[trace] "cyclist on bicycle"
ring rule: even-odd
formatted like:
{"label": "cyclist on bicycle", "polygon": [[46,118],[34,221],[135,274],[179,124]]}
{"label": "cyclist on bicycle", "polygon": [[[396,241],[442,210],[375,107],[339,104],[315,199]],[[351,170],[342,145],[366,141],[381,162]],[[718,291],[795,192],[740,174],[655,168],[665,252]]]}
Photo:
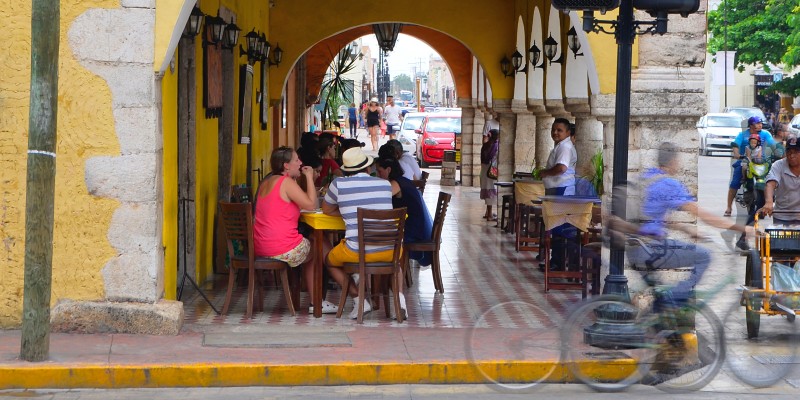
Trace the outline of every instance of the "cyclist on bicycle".
{"label": "cyclist on bicycle", "polygon": [[690,227],[683,224],[667,224],[667,218],[672,211],[684,211],[717,228],[741,231],[752,237],[753,228],[749,226],[734,224],[698,207],[696,200],[685,185],[675,178],[676,175],[684,173],[678,156],[680,152],[678,147],[671,143],[664,143],[659,147],[658,160],[658,167],[648,169],[642,175],[639,181],[643,183],[642,203],[640,212],[642,221],[634,233],[657,240],[648,240],[646,246],[636,245],[630,247],[627,254],[630,262],[653,269],[670,269],[694,267],[692,275],[672,288],[672,296],[676,303],[691,299],[694,286],[702,277],[710,262],[710,254],[708,250],[693,243],[667,237],[667,227],[682,230],[694,238],[699,238],[696,226]]}

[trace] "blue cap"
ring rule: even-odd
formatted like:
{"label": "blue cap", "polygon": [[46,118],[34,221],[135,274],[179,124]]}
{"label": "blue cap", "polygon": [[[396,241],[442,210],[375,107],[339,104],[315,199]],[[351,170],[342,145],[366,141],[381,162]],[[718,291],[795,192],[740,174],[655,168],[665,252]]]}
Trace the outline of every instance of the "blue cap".
{"label": "blue cap", "polygon": [[758,116],[753,116],[748,119],[748,126],[760,123],[763,123],[763,120]]}

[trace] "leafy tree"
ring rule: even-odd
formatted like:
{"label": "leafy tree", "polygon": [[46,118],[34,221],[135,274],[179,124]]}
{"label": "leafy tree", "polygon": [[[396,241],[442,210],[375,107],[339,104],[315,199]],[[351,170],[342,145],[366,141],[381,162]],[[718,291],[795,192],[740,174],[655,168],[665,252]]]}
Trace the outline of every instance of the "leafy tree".
{"label": "leafy tree", "polygon": [[[781,64],[788,68],[800,65],[800,15],[800,0],[723,0],[717,9],[708,12],[708,27],[711,34],[708,44],[708,51],[712,54],[727,50],[736,52],[734,64],[739,71],[743,71],[745,65],[760,65],[769,72],[769,64]],[[796,95],[800,89],[800,79],[789,78],[769,88],[770,92],[778,91]],[[727,24],[727,40],[724,36]]]}
{"label": "leafy tree", "polygon": [[414,84],[409,76],[405,74],[399,74],[393,78],[392,82],[394,87],[398,90],[407,90],[414,91]]}
{"label": "leafy tree", "polygon": [[321,122],[323,127],[330,127],[329,122],[338,121],[338,109],[340,105],[346,104],[353,99],[353,94],[354,88],[350,80],[345,79],[345,75],[354,69],[356,65],[356,58],[351,55],[351,47],[347,46],[335,55],[329,69],[328,74],[321,86],[321,97],[323,101],[322,121]]}

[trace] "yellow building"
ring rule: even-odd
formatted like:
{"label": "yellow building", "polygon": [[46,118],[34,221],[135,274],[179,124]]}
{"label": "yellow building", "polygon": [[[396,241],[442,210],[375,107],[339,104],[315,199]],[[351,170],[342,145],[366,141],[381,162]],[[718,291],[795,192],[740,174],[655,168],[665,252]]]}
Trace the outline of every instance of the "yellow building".
{"label": "yellow building", "polygon": [[[453,75],[457,104],[462,108],[463,184],[477,186],[482,128],[489,115],[499,120],[502,134],[500,179],[510,178],[515,170],[529,171],[532,164],[543,163],[552,147],[548,132],[554,118],[564,116],[576,120],[578,154],[590,155],[603,147],[611,160],[617,46],[612,35],[584,34],[578,12],[560,13],[546,0],[453,0],[370,3],[334,0],[200,0],[196,5],[206,17],[199,37],[184,35],[195,1],[88,0],[61,3],[58,105],[58,133],[52,304],[67,300],[111,308],[116,302],[139,304],[144,310],[174,307],[180,261],[187,264],[189,275],[202,282],[215,270],[224,272],[223,259],[215,250],[215,218],[217,201],[229,198],[231,185],[253,186],[259,178],[251,172],[267,164],[272,149],[279,145],[295,146],[300,132],[307,128],[309,101],[318,98],[321,77],[336,52],[357,38],[372,33],[372,23],[402,22],[402,32],[428,42],[441,56]],[[703,69],[694,62],[705,57],[705,3],[699,13],[672,25],[665,36],[640,36],[635,43],[632,85],[630,168],[635,170],[653,161],[650,156],[667,132],[686,152],[688,174],[696,169],[694,120],[705,110]],[[5,262],[0,264],[0,327],[18,327],[21,321],[25,232],[25,180],[30,74],[30,3],[0,0],[0,13],[10,28],[10,37],[4,40],[0,87],[0,156],[2,187],[0,226]],[[248,32],[262,33],[272,46],[272,62],[250,59],[238,50],[210,41],[211,16],[239,26],[242,47]],[[542,55],[534,66],[527,50],[535,45],[541,50],[549,36],[556,42],[551,60]],[[518,49],[527,68],[503,73],[500,61]],[[274,57],[278,45],[284,51],[279,64]],[[178,315],[165,323],[181,324]],[[602,18],[615,18],[613,10]]]}

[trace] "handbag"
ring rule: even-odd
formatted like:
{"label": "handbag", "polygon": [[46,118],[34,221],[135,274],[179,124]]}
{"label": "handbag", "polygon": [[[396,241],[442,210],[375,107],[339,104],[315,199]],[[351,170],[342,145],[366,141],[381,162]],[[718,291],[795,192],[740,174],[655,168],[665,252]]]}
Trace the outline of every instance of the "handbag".
{"label": "handbag", "polygon": [[494,179],[495,181],[498,177],[498,159],[496,154],[492,159],[488,169],[487,170],[486,174],[489,179]]}

